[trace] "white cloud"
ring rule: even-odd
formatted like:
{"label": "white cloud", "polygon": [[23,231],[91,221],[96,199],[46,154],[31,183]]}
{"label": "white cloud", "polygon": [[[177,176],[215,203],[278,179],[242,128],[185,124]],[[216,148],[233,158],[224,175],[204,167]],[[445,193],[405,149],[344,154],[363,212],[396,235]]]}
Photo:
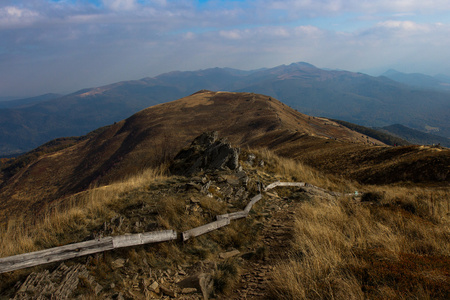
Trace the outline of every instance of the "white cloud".
{"label": "white cloud", "polygon": [[219,30],[219,35],[224,38],[229,39],[235,40],[242,39],[243,37],[243,32],[239,30],[221,30],[220,32]]}
{"label": "white cloud", "polygon": [[377,27],[387,28],[388,29],[395,29],[407,31],[428,31],[430,26],[418,24],[414,22],[410,21],[405,21],[389,20],[387,21],[381,22],[377,24]]}
{"label": "white cloud", "polygon": [[17,6],[7,6],[0,9],[0,28],[21,27],[25,27],[30,25],[34,22],[40,18],[40,14],[37,12],[29,9],[16,7]]}
{"label": "white cloud", "polygon": [[[259,68],[297,61],[307,61],[318,66],[354,70],[370,69],[379,66],[394,67],[398,64],[419,66],[417,62],[423,62],[424,68],[411,71],[425,72],[425,67],[445,74],[450,67],[448,52],[450,45],[450,32],[448,20],[442,18],[426,23],[421,10],[431,14],[433,10],[445,11],[450,9],[450,1],[432,0],[428,1],[374,0],[300,0],[252,0],[241,6],[239,1],[213,1],[199,8],[194,0],[169,1],[161,0],[104,0],[104,6],[94,6],[85,1],[61,1],[50,5],[48,0],[22,1],[21,5],[0,5],[0,96],[13,87],[23,86],[23,82],[35,80],[34,86],[42,88],[41,92],[57,91],[62,86],[68,87],[66,74],[71,74],[71,80],[78,83],[73,89],[153,75],[172,70],[188,70],[218,66],[226,66],[245,69]],[[347,27],[334,27],[329,24],[347,22]],[[20,0],[5,0],[11,3],[20,3]],[[46,75],[40,75],[45,68]]]}
{"label": "white cloud", "polygon": [[133,10],[137,8],[137,5],[136,0],[103,0],[103,4],[110,9],[114,10],[115,11],[128,11]]}
{"label": "white cloud", "polygon": [[391,12],[395,12],[406,13],[414,11],[424,12],[424,10],[429,11],[435,11],[450,10],[450,1],[446,0],[362,0],[261,0],[256,3],[262,3],[272,9],[296,11],[299,13],[306,15],[313,13],[317,15],[327,14],[337,12],[353,12],[368,13]]}
{"label": "white cloud", "polygon": [[299,26],[294,29],[297,34],[307,35],[309,36],[318,37],[322,35],[323,33],[323,31],[316,27],[314,26],[309,25],[305,26]]}

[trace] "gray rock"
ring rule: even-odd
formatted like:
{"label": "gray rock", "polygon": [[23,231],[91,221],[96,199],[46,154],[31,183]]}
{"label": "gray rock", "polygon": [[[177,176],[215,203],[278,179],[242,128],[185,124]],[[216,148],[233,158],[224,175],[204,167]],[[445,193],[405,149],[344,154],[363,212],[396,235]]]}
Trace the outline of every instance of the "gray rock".
{"label": "gray rock", "polygon": [[247,158],[247,159],[246,163],[250,165],[251,166],[253,166],[254,162],[254,161],[256,158],[256,156],[255,155],[250,153]]}
{"label": "gray rock", "polygon": [[209,299],[209,296],[212,294],[213,290],[213,279],[211,274],[207,273],[200,272],[190,276],[183,280],[178,283],[178,286],[183,289],[189,288],[194,289],[201,292],[205,300]]}
{"label": "gray rock", "polygon": [[154,293],[159,293],[159,285],[157,281],[155,281],[150,285],[149,285],[148,289],[151,291],[156,292]]}
{"label": "gray rock", "polygon": [[111,263],[111,267],[114,269],[116,269],[124,267],[124,266],[126,262],[126,260],[121,258],[115,260]]}
{"label": "gray rock", "polygon": [[227,169],[236,170],[239,166],[239,159],[240,149],[232,147],[230,143],[225,139],[218,140],[218,132],[206,132],[195,139],[188,148],[183,149],[175,156],[173,164],[169,168],[172,174],[189,176],[202,171],[211,171]]}

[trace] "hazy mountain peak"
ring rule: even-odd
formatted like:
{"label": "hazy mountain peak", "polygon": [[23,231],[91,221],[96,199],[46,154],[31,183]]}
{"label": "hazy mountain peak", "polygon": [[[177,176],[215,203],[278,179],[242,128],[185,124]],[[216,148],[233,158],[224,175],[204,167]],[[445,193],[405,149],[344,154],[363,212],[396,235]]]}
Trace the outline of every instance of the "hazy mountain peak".
{"label": "hazy mountain peak", "polygon": [[390,69],[388,70],[379,76],[383,76],[388,77],[393,75],[406,74],[401,72],[400,72],[394,69]]}

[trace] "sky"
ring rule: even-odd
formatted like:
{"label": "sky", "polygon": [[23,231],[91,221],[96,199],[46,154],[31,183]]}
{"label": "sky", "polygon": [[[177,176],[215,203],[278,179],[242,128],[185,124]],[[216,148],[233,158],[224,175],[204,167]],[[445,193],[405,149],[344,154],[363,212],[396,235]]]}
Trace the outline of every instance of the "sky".
{"label": "sky", "polygon": [[34,96],[46,93],[70,93],[82,88],[99,86],[123,80],[139,79],[177,70],[195,70],[213,67],[227,67],[249,70],[304,61],[321,68],[340,69],[378,75],[391,68],[408,73],[418,72],[431,75],[442,74],[450,75],[450,0],[222,0],[0,0],[0,97],[13,96],[17,97]]}

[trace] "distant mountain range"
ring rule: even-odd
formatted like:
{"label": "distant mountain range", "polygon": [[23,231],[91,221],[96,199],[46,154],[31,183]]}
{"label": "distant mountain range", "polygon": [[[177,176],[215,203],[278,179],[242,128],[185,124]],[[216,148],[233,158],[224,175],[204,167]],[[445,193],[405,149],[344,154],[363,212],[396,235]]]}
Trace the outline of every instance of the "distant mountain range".
{"label": "distant mountain range", "polygon": [[28,106],[31,106],[40,102],[48,100],[51,100],[62,96],[63,95],[48,93],[50,94],[46,94],[39,96],[29,98],[21,99],[8,100],[4,101],[0,101],[0,109],[13,108],[24,108]]}
{"label": "distant mountain range", "polygon": [[404,73],[391,69],[381,75],[384,76],[395,81],[409,85],[414,87],[418,87],[428,89],[434,89],[439,90],[450,91],[450,77],[445,75],[440,74],[435,76],[431,76],[419,73]]}
{"label": "distant mountain range", "polygon": [[165,73],[152,78],[122,82],[100,87],[86,89],[64,96],[55,96],[11,101],[8,107],[0,107],[0,154],[5,155],[27,151],[57,137],[82,135],[92,130],[124,119],[140,110],[153,105],[178,99],[204,89],[219,91],[252,92],[267,95],[278,99],[301,112],[311,115],[338,119],[370,127],[382,127],[394,124],[402,124],[414,129],[423,131],[430,130],[441,136],[450,137],[450,93],[445,91],[428,90],[418,87],[412,87],[392,80],[384,76],[374,77],[360,73],[320,69],[306,63],[293,63],[272,68],[247,71],[225,68],[216,68],[194,71]]}

